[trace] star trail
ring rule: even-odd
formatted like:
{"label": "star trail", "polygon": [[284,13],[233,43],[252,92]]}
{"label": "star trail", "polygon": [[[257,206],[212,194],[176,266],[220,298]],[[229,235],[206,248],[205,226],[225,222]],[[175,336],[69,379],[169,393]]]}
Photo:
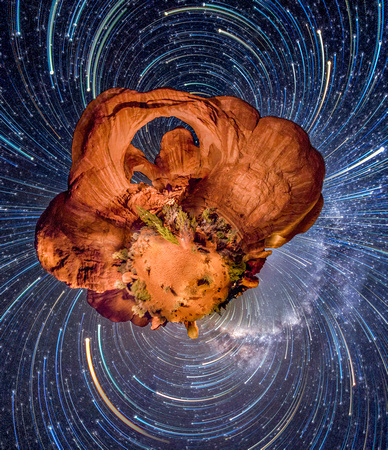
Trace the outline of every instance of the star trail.
{"label": "star trail", "polygon": [[[204,2],[183,0],[79,0],[13,0],[1,3],[0,83],[0,356],[0,448],[71,449],[387,449],[388,375],[387,235],[388,57],[388,4],[386,0],[229,0]],[[229,95],[244,99],[263,115],[291,119],[308,132],[313,146],[322,153],[326,164],[323,211],[314,226],[271,254],[259,276],[260,286],[231,302],[223,313],[201,318],[199,339],[188,339],[185,327],[172,323],[157,331],[109,321],[97,314],[86,302],[86,291],[71,289],[42,270],[34,249],[35,224],[54,196],[67,189],[73,131],[86,105],[104,90],[117,86],[144,92],[161,87],[169,87],[206,97]],[[138,132],[133,142],[153,163],[164,133],[182,123],[174,118],[158,118]],[[133,181],[144,181],[138,173]]]}

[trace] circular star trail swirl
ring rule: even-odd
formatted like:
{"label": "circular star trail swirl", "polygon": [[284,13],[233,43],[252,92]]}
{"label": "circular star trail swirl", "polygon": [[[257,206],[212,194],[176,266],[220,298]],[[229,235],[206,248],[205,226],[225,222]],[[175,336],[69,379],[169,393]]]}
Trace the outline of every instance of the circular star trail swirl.
{"label": "circular star trail swirl", "polygon": [[[388,324],[387,303],[387,111],[387,28],[388,6],[386,0],[304,0],[200,1],[80,0],[12,0],[1,4],[0,156],[1,160],[1,254],[0,393],[1,403],[0,448],[117,449],[334,449],[387,449]],[[144,91],[166,86],[204,96],[230,95],[240,97],[258,109],[262,116],[272,115],[294,120],[309,133],[313,145],[324,155],[327,171],[323,193],[326,205],[314,227],[271,255],[260,275],[259,287],[232,302],[221,316],[214,315],[201,320],[199,340],[189,340],[183,327],[175,323],[157,331],[108,322],[87,305],[85,291],[69,289],[40,268],[34,249],[34,224],[55,195],[67,189],[72,133],[85,106],[102,91],[115,86]],[[151,161],[156,156],[162,135],[179,123],[174,119],[157,119],[137,133],[135,145],[142,147]]]}

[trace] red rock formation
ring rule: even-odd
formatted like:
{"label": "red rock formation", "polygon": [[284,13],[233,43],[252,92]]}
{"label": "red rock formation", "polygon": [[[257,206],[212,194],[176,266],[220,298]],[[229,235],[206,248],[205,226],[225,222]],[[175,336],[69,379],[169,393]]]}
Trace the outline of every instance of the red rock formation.
{"label": "red rock formation", "polygon": [[[229,97],[203,98],[170,89],[159,89],[145,93],[116,88],[104,92],[88,105],[75,130],[72,149],[72,162],[68,191],[57,196],[50,204],[38,222],[36,230],[36,248],[42,267],[73,288],[89,289],[88,302],[103,315],[113,321],[131,321],[142,326],[152,321],[152,327],[157,328],[168,321],[185,322],[191,337],[197,336],[195,320],[211,312],[248,288],[256,286],[258,282],[254,275],[259,272],[269,252],[264,249],[279,247],[299,233],[307,231],[318,217],[323,204],[321,189],[324,176],[324,163],[320,154],[311,147],[307,134],[297,125],[289,121],[273,117],[261,118],[256,110],[240,99]],[[172,117],[180,118],[194,129],[199,140],[199,147],[195,146],[191,133],[181,127],[166,133],[162,140],[160,152],[153,165],[131,142],[136,132],[155,117]],[[143,172],[152,182],[152,186],[130,183],[134,171]],[[124,248],[124,253],[113,255]]]}

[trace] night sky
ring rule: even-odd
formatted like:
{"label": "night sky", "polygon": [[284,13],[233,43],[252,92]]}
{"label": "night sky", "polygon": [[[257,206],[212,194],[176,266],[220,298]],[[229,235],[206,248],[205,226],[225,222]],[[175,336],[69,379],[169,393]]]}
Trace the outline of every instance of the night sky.
{"label": "night sky", "polygon": [[[388,398],[387,218],[388,0],[227,0],[223,1],[59,0],[3,0],[0,4],[0,168],[0,256],[0,449],[386,449]],[[265,116],[271,115],[293,120],[308,132],[313,146],[323,154],[326,164],[323,211],[313,228],[272,253],[259,276],[261,285],[233,301],[221,315],[215,314],[199,321],[200,335],[196,341],[188,338],[184,325],[170,323],[156,332],[127,323],[114,324],[100,315],[86,303],[86,290],[73,290],[42,270],[33,245],[36,222],[55,195],[67,189],[73,131],[86,105],[101,92],[113,86],[144,91],[166,86],[206,97],[225,95],[241,97]],[[180,122],[173,119],[157,119],[137,133],[134,142],[153,162],[163,134]]]}

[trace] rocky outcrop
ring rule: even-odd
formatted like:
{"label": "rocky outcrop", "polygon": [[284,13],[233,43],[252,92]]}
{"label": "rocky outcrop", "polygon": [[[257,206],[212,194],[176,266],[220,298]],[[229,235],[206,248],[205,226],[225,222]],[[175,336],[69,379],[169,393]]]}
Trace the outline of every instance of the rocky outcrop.
{"label": "rocky outcrop", "polygon": [[[258,282],[254,275],[258,273],[269,253],[266,249],[282,246],[297,234],[309,230],[318,216],[323,204],[321,191],[324,174],[323,158],[310,144],[307,134],[297,125],[287,120],[271,117],[260,118],[259,113],[244,101],[230,97],[204,98],[170,89],[159,89],[145,93],[116,88],[104,92],[88,105],[75,130],[72,149],[72,162],[68,190],[54,198],[38,222],[36,230],[36,248],[42,267],[73,288],[88,288],[88,302],[107,318],[116,321],[131,320],[140,326],[152,321],[152,327],[157,328],[169,321],[184,322],[193,337],[196,333],[195,320],[225,304],[232,298]],[[136,131],[155,118],[172,116],[181,119],[194,129],[199,140],[197,148],[190,132],[181,126],[167,133],[162,139],[160,152],[153,164],[131,143]],[[141,172],[151,180],[152,185],[130,183],[134,171]]]}

